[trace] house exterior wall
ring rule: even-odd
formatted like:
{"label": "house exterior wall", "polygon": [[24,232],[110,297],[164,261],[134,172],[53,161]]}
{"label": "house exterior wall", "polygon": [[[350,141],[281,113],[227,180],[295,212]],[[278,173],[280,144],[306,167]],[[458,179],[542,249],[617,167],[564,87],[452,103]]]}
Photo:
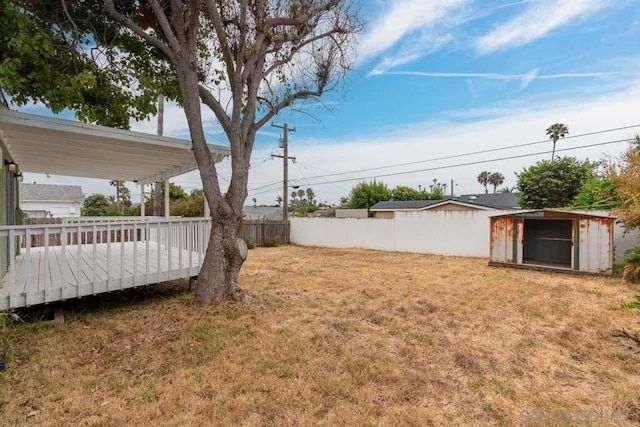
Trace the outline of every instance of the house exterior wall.
{"label": "house exterior wall", "polygon": [[335,218],[368,218],[368,209],[335,209]]}
{"label": "house exterior wall", "polygon": [[32,218],[42,217],[42,212],[50,212],[54,218],[79,217],[81,216],[81,212],[82,202],[65,201],[28,201],[22,200],[20,203],[21,210]]}
{"label": "house exterior wall", "polygon": [[[6,148],[0,140],[0,225],[14,225],[9,223],[8,207],[10,204],[9,196],[10,198],[9,190],[11,182],[8,180],[12,180],[14,197],[13,204],[16,208],[14,212],[14,223],[21,223],[21,215],[18,208],[19,194],[19,188],[17,180],[8,170],[8,166],[5,165],[5,160],[13,161]],[[4,275],[8,268],[8,242],[6,237],[0,239],[0,278]]]}
{"label": "house exterior wall", "polygon": [[394,217],[394,212],[392,211],[378,211],[374,212],[374,218],[383,219],[393,219]]}

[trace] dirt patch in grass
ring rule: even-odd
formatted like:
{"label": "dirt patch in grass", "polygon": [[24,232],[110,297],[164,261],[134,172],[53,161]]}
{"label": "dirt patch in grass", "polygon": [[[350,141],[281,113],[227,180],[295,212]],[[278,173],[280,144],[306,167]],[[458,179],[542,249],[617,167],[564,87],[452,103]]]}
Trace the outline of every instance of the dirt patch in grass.
{"label": "dirt patch in grass", "polygon": [[578,417],[590,410],[608,416],[603,424],[632,425],[640,414],[640,357],[627,343],[608,334],[613,327],[640,330],[638,313],[618,308],[633,297],[635,290],[619,280],[599,277],[580,277],[488,267],[485,260],[357,250],[339,250],[286,246],[253,250],[241,276],[241,285],[264,304],[264,309],[237,303],[209,309],[194,308],[186,282],[158,285],[154,293],[163,297],[111,300],[67,307],[65,325],[53,326],[34,321],[11,328],[11,363],[0,375],[0,418],[5,425],[212,425],[506,425],[565,423],[557,415]]}

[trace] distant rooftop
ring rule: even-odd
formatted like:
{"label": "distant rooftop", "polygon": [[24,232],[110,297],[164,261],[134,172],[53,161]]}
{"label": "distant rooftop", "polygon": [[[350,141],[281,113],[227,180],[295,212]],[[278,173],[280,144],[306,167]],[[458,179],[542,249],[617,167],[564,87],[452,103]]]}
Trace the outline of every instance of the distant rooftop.
{"label": "distant rooftop", "polygon": [[243,215],[244,219],[249,220],[266,220],[273,221],[282,220],[283,216],[282,207],[255,206],[243,206]]}
{"label": "distant rooftop", "polygon": [[83,196],[81,186],[63,185],[58,185],[30,183],[20,183],[20,199],[23,201],[64,201],[83,202]]}
{"label": "distant rooftop", "polygon": [[501,210],[519,209],[519,205],[517,195],[513,193],[494,193],[488,194],[483,193],[479,194],[471,194],[456,196],[447,196],[442,200],[403,201],[383,201],[379,202],[370,208],[370,210],[421,210],[427,208],[432,205],[439,204],[447,200],[451,200],[458,201],[463,203],[470,204]]}

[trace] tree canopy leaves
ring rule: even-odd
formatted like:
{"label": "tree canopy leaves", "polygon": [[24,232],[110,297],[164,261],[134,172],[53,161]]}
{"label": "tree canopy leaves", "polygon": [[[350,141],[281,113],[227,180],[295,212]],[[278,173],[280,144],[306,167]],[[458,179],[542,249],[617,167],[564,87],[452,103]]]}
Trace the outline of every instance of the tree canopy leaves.
{"label": "tree canopy leaves", "polygon": [[521,207],[526,209],[555,208],[565,207],[570,205],[586,181],[592,174],[596,165],[588,160],[580,161],[573,157],[564,157],[551,161],[543,160],[517,174],[518,178],[517,186],[519,202]]}
{"label": "tree canopy leaves", "polygon": [[374,180],[370,182],[360,182],[352,189],[345,207],[351,209],[368,209],[372,206],[381,201],[391,200],[391,193],[386,184]]}
{"label": "tree canopy leaves", "polygon": [[56,114],[68,108],[82,121],[127,129],[131,119],[142,120],[156,113],[156,99],[160,92],[173,99],[178,98],[177,87],[170,73],[170,66],[156,50],[118,28],[102,14],[102,2],[98,0],[76,1],[43,0],[36,2],[28,0],[9,0],[0,3],[0,89],[10,96],[13,103],[18,106],[39,102]]}

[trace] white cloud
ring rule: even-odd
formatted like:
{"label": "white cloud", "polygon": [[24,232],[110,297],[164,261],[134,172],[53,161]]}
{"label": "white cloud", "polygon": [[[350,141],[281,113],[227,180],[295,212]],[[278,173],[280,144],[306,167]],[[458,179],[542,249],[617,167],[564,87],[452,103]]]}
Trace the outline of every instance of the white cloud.
{"label": "white cloud", "polygon": [[[349,171],[490,149],[530,142],[547,140],[544,130],[551,124],[559,121],[567,124],[573,135],[640,123],[636,113],[640,107],[640,80],[631,85],[614,92],[589,98],[568,97],[561,101],[556,97],[543,101],[521,102],[490,111],[475,112],[475,117],[483,117],[468,123],[434,121],[407,126],[402,130],[376,131],[375,135],[337,142],[320,140],[306,141],[299,139],[295,142],[295,154],[302,166],[300,171],[296,166],[290,166],[290,179],[304,187],[314,183],[427,168],[442,168],[436,170],[379,178],[392,187],[397,185],[426,186],[435,178],[448,183],[452,179],[457,183],[456,193],[471,193],[483,191],[476,181],[477,174],[483,170],[500,171],[507,177],[505,185],[512,186],[516,183],[515,173],[539,160],[550,156],[548,154],[462,167],[449,167],[459,163],[547,151],[552,145],[543,144],[448,160],[432,161],[410,166],[397,167],[361,173],[350,173]],[[272,203],[281,192],[282,162],[268,162],[250,174],[250,189],[268,183],[274,183],[268,188],[249,192],[251,198],[255,193],[258,203]],[[562,149],[632,137],[639,129],[631,129],[609,133],[561,141],[557,148]],[[358,181],[311,185],[322,201],[338,202]],[[627,147],[623,142],[610,145],[562,152],[561,154],[597,160],[606,152],[616,156]],[[328,172],[340,172],[335,177],[312,178]],[[256,158],[268,152],[258,149],[255,154]]]}
{"label": "white cloud", "polygon": [[[546,139],[544,131],[551,123],[562,122],[567,124],[572,135],[640,123],[636,113],[640,108],[640,81],[609,89],[607,94],[573,97],[557,94],[547,99],[531,98],[508,104],[501,103],[499,108],[485,107],[479,110],[454,112],[440,115],[438,120],[406,126],[402,129],[375,129],[375,134],[336,142],[331,139],[306,140],[300,135],[295,136],[290,153],[299,160],[290,166],[290,180],[304,187],[320,181],[337,180],[426,168],[441,167],[437,170],[380,178],[390,186],[403,185],[427,185],[435,178],[442,182],[456,181],[456,193],[471,193],[483,191],[475,179],[481,170],[501,171],[507,179],[504,185],[513,186],[516,181],[514,173],[540,159],[550,157],[546,155],[461,167],[449,167],[458,163],[477,160],[484,160],[548,150],[550,145],[540,145],[448,160],[428,162],[411,166],[397,167],[362,173],[353,173],[349,171],[490,149]],[[272,204],[281,193],[282,163],[276,160],[268,160],[271,147],[261,146],[254,151],[249,183],[250,190],[271,183],[266,189],[250,191],[250,199],[255,193],[259,204]],[[108,186],[108,181],[56,176],[48,178],[40,174],[25,174],[25,182],[80,185],[87,194],[98,192],[113,194],[113,187]],[[561,140],[558,145],[560,149],[600,142],[632,137],[638,128],[582,138]],[[323,185],[312,185],[320,200],[337,203],[342,196],[346,196],[357,180]],[[560,153],[584,158],[599,159],[605,151],[616,155],[626,148],[625,144],[611,145]],[[189,190],[200,186],[199,173],[193,172],[171,180]],[[229,164],[226,160],[218,166],[219,174],[228,180],[230,172]],[[129,184],[134,202],[139,201],[139,189]],[[337,176],[318,179],[313,176],[336,172]],[[170,126],[180,130],[180,121],[176,119]],[[453,119],[471,121],[461,123]]]}
{"label": "white cloud", "polygon": [[[360,60],[368,60],[388,50],[409,35],[417,31],[432,28],[440,23],[448,16],[469,2],[469,0],[394,0],[388,10],[382,11],[359,42],[359,50]],[[421,41],[428,45],[432,45],[431,41],[427,38]]]}
{"label": "white cloud", "polygon": [[382,59],[369,74],[375,75],[404,64],[413,62],[429,54],[436,52],[445,44],[452,40],[452,35],[443,35],[433,34],[427,31],[423,31],[418,37],[411,37],[395,52],[391,55],[385,56]]}
{"label": "white cloud", "polygon": [[436,78],[462,78],[467,80],[472,79],[501,80],[521,81],[520,89],[524,91],[533,81],[538,80],[569,79],[572,78],[601,78],[613,75],[616,73],[605,72],[571,73],[546,74],[540,75],[537,68],[524,74],[485,73],[438,72],[406,71],[388,71],[376,69],[371,72],[370,75],[386,75],[409,76]]}
{"label": "white cloud", "polygon": [[499,25],[489,33],[477,40],[476,47],[480,53],[491,53],[502,49],[524,45],[534,41],[563,26],[577,23],[592,16],[613,3],[613,0],[541,0],[526,8],[523,13],[508,21]]}

